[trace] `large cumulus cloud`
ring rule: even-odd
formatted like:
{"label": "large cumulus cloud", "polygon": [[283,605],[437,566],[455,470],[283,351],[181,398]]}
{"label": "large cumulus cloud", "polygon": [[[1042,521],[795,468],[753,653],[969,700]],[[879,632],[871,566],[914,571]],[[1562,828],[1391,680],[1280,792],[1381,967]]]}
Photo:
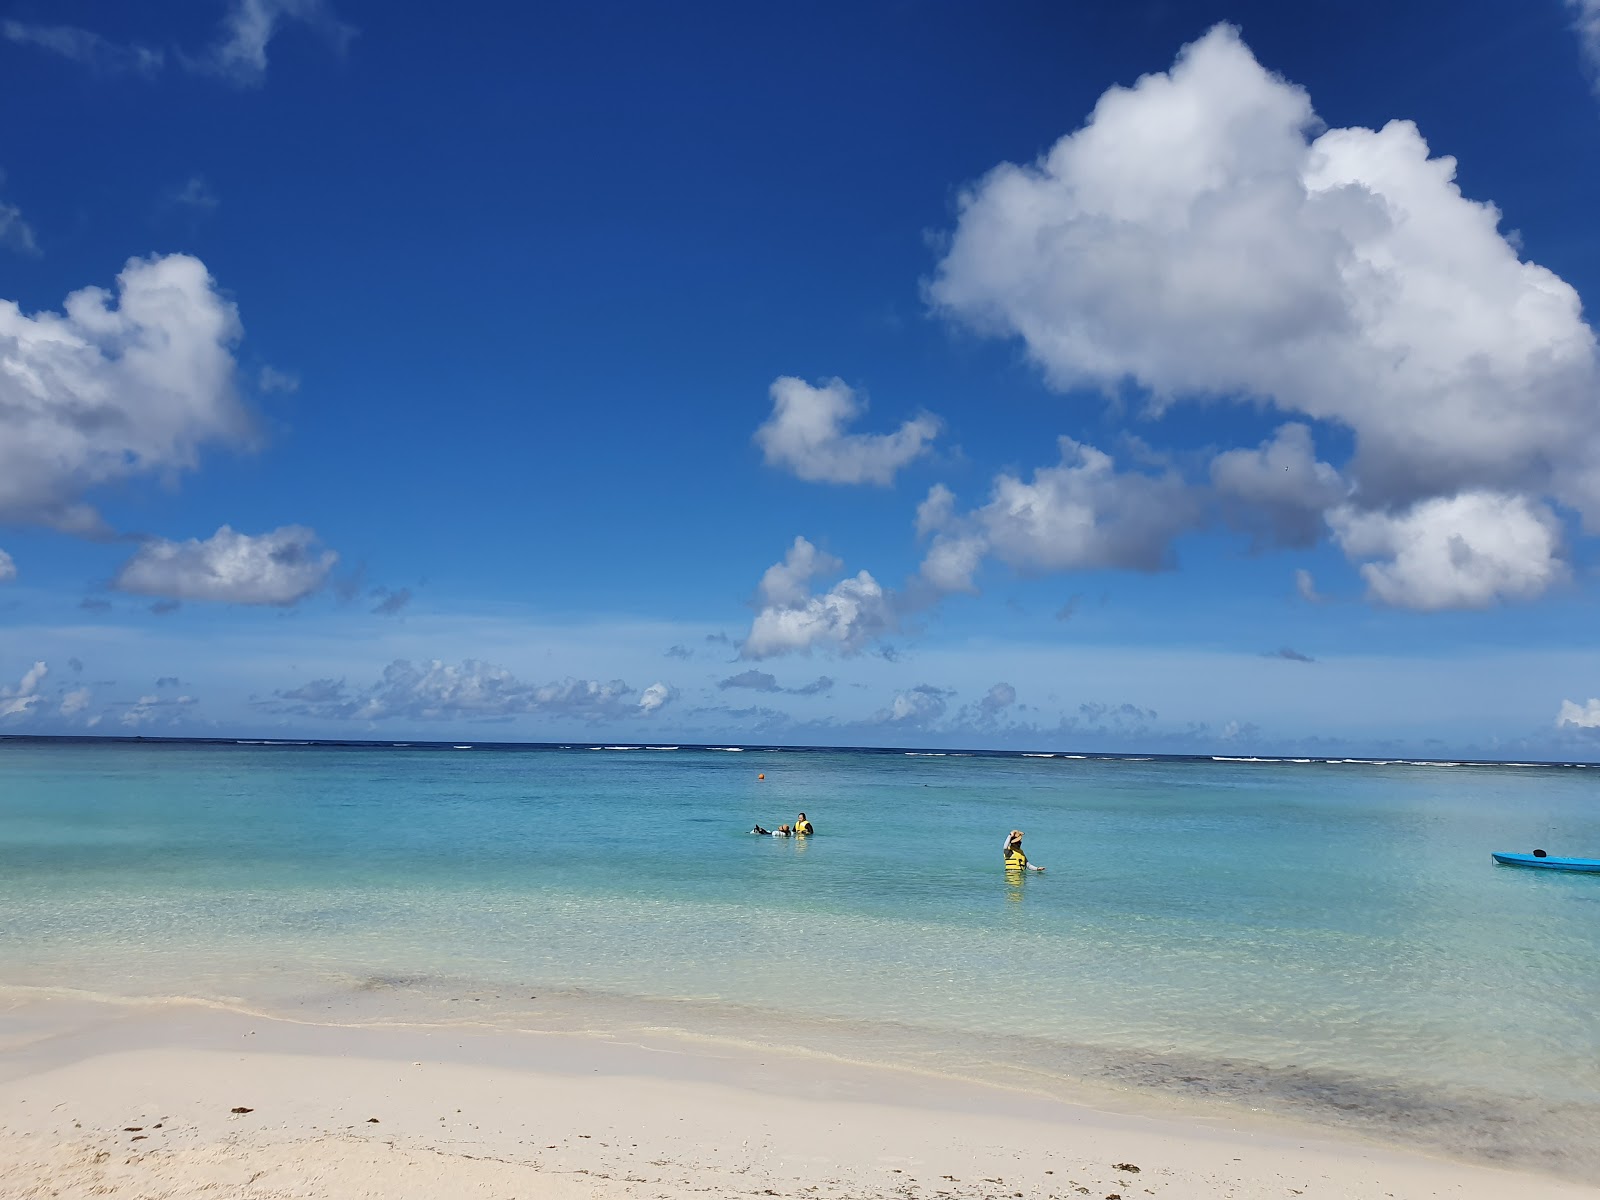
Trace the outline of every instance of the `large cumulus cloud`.
{"label": "large cumulus cloud", "polygon": [[[958,223],[928,290],[933,305],[953,319],[997,335],[1018,337],[1056,388],[1101,390],[1133,383],[1160,406],[1195,397],[1270,403],[1282,411],[1344,427],[1354,435],[1355,455],[1339,471],[1315,461],[1308,436],[1292,423],[1256,457],[1219,459],[1215,482],[1234,502],[1256,502],[1274,539],[1301,544],[1316,534],[1315,505],[1340,513],[1341,544],[1354,555],[1388,555],[1365,573],[1377,599],[1429,608],[1537,593],[1564,575],[1514,554],[1478,554],[1474,582],[1446,588],[1411,587],[1399,579],[1417,574],[1402,558],[1420,522],[1448,543],[1446,513],[1493,510],[1546,547],[1548,501],[1576,511],[1590,530],[1600,529],[1600,378],[1594,338],[1575,290],[1546,268],[1520,259],[1493,206],[1461,195],[1452,158],[1435,156],[1412,123],[1396,120],[1379,129],[1322,127],[1305,92],[1261,67],[1232,27],[1223,24],[1183,51],[1171,70],[1104,93],[1088,122],[1030,165],[999,165],[962,197]],[[1262,493],[1273,461],[1291,477]],[[1389,522],[1395,536],[1379,537],[1374,522]]]}
{"label": "large cumulus cloud", "polygon": [[138,476],[167,476],[195,468],[206,444],[240,444],[250,437],[250,421],[237,393],[232,347],[242,332],[234,305],[220,294],[202,262],[188,255],[131,259],[117,278],[116,292],[92,286],[68,295],[62,313],[24,314],[13,301],[0,301],[0,521],[45,524],[81,534],[104,531],[102,519],[83,499],[92,488]]}

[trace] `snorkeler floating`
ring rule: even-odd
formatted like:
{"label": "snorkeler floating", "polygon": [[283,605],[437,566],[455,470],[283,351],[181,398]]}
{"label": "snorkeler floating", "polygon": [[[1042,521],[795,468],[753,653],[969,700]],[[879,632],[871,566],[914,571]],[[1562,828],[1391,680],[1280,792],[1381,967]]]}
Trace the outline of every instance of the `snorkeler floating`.
{"label": "snorkeler floating", "polygon": [[814,832],[814,827],[804,812],[800,812],[794,825],[785,824],[781,825],[775,830],[767,830],[758,823],[751,829],[750,833],[755,835],[781,837],[800,836],[811,836]]}

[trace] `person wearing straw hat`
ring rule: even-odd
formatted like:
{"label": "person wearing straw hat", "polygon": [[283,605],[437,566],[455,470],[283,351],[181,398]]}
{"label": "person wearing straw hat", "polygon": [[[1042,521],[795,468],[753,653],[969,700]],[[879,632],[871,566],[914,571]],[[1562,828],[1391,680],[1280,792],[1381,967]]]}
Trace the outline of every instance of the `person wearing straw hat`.
{"label": "person wearing straw hat", "polygon": [[1028,870],[1042,872],[1045,868],[1030,863],[1022,848],[1023,832],[1017,829],[1013,829],[1006,840],[1004,850],[1004,867],[1009,872],[1015,871],[1019,873]]}

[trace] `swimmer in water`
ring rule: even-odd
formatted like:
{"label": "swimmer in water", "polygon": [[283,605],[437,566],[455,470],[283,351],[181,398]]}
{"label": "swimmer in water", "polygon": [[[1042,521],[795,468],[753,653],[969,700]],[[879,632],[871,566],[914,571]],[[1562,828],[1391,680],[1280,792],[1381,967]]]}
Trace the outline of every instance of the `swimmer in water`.
{"label": "swimmer in water", "polygon": [[1042,872],[1045,868],[1030,864],[1022,847],[1023,831],[1014,829],[1009,834],[1004,847],[1004,867],[1009,872],[1014,871],[1021,872],[1027,870]]}

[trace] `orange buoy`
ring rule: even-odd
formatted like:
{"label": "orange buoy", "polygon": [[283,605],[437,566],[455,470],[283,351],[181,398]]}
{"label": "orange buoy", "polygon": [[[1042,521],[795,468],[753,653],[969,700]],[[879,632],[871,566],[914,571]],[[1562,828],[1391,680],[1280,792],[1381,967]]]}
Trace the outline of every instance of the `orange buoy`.
{"label": "orange buoy", "polygon": [[764,780],[765,778],[764,772],[758,775],[758,780]]}

